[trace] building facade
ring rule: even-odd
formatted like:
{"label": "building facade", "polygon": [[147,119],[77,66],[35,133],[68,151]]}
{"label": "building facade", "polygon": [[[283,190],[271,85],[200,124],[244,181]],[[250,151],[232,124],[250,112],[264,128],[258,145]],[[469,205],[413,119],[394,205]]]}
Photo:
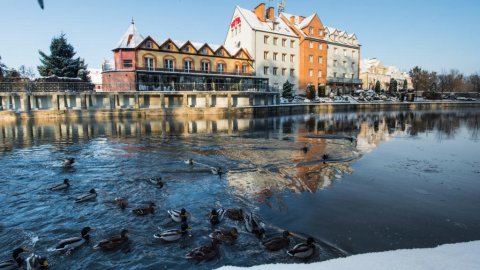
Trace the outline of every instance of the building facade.
{"label": "building facade", "polygon": [[386,66],[379,60],[375,58],[370,59],[363,59],[361,62],[361,70],[360,77],[363,82],[363,89],[374,89],[377,81],[379,81],[381,90],[388,90],[392,79],[397,80],[397,91],[404,89],[404,83],[406,79],[407,83],[407,89],[412,89],[412,83],[411,78],[407,72],[400,71],[397,67],[393,66]]}
{"label": "building facade", "polygon": [[170,39],[158,42],[149,36],[145,38],[140,34],[132,21],[132,23],[114,50],[114,69],[103,72],[103,91],[186,91],[190,90],[209,91],[268,91],[268,79],[255,77],[255,67],[249,52],[243,48],[237,48],[231,51],[224,46],[213,45],[205,43],[197,43],[188,41],[184,42],[175,41]]}
{"label": "building facade", "polygon": [[273,6],[266,9],[265,4],[261,3],[253,11],[236,6],[225,41],[225,47],[233,50],[237,50],[243,47],[252,54],[254,61],[254,68],[257,72],[257,75],[269,79],[270,86],[278,90],[282,89],[283,85],[287,81],[294,85],[293,89],[298,89],[299,85],[299,70],[300,66],[299,41],[300,40],[296,33],[280,18],[275,16],[275,12]]}

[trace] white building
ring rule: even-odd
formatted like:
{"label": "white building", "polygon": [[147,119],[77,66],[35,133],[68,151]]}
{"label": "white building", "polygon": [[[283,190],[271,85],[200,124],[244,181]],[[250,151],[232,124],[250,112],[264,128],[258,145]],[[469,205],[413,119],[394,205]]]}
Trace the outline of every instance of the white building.
{"label": "white building", "polygon": [[95,86],[95,91],[102,91],[102,70],[100,69],[88,69],[89,75],[91,81]]}
{"label": "white building", "polygon": [[328,50],[327,53],[327,86],[333,91],[337,91],[340,93],[346,93],[355,88],[360,87],[362,83],[359,77],[360,69],[360,45],[356,36],[354,33],[350,34],[346,32],[330,27],[325,27],[325,34],[324,38],[327,43]]}
{"label": "white building", "polygon": [[403,89],[405,79],[407,82],[407,89],[412,89],[412,83],[411,78],[407,72],[403,72],[395,66],[386,66],[379,60],[375,58],[369,59],[363,59],[360,66],[361,70],[360,76],[363,82],[363,89],[374,89],[376,82],[379,81],[382,90],[388,90],[390,83],[391,79],[397,80],[397,91]]}
{"label": "white building", "polygon": [[225,41],[225,48],[246,48],[251,54],[254,59],[254,67],[258,76],[265,77],[269,79],[270,86],[281,90],[283,85],[287,80],[294,85],[294,89],[298,89],[299,71],[299,38],[282,19],[275,17],[273,6],[265,9],[265,4],[261,3],[253,11],[236,6]]}

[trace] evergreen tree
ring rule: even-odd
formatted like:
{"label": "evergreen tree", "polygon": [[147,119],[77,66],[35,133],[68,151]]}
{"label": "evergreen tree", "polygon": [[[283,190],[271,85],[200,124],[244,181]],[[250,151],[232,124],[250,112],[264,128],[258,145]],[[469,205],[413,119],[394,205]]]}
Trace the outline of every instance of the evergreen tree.
{"label": "evergreen tree", "polygon": [[306,95],[307,99],[312,100],[316,99],[315,98],[316,93],[315,92],[315,86],[310,84],[309,86],[308,84],[306,91]]}
{"label": "evergreen tree", "polygon": [[6,65],[2,63],[1,59],[2,59],[0,55],[0,81],[3,81],[4,76],[4,72],[5,73],[7,69]]}
{"label": "evergreen tree", "polygon": [[375,88],[374,89],[376,93],[379,93],[381,90],[381,84],[377,79],[375,86]]}
{"label": "evergreen tree", "polygon": [[293,85],[287,80],[283,85],[282,97],[290,101],[291,100],[293,99]]}
{"label": "evergreen tree", "polygon": [[392,93],[396,92],[397,91],[397,87],[398,85],[396,80],[392,78],[391,79],[389,85],[389,92]]}
{"label": "evergreen tree", "polygon": [[407,91],[408,87],[408,83],[406,79],[405,79],[403,83],[403,90],[406,91]]}
{"label": "evergreen tree", "polygon": [[48,55],[41,51],[39,51],[40,56],[41,66],[38,66],[38,70],[41,76],[50,76],[54,75],[59,77],[80,78],[85,81],[89,81],[87,66],[80,57],[74,58],[76,53],[72,45],[68,43],[63,33],[58,37],[53,37],[50,47],[51,54]]}

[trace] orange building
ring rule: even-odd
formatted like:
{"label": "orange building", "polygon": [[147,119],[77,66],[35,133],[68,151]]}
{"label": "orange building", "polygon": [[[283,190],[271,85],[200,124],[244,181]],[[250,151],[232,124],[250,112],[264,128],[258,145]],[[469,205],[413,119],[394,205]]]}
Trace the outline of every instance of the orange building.
{"label": "orange building", "polygon": [[300,38],[299,51],[300,58],[299,67],[299,89],[303,90],[307,88],[308,85],[314,85],[317,90],[319,86],[325,86],[327,82],[327,44],[323,37],[325,33],[323,24],[317,14],[314,14],[306,18],[302,16],[298,16],[282,13],[281,17]]}

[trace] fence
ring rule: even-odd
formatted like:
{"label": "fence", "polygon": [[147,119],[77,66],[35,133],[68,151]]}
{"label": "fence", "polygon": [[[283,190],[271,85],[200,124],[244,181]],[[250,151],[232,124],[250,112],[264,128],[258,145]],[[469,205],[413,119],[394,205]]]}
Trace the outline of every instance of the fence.
{"label": "fence", "polygon": [[86,82],[5,82],[0,84],[0,92],[61,92],[85,92],[94,90],[94,84]]}
{"label": "fence", "polygon": [[172,91],[233,91],[256,92],[275,92],[279,89],[268,86],[268,84],[258,83],[218,83],[213,82],[207,83],[199,83],[195,82],[183,83],[170,82],[166,83],[162,82],[139,82],[135,83],[121,83],[103,84],[102,89],[105,91]]}

